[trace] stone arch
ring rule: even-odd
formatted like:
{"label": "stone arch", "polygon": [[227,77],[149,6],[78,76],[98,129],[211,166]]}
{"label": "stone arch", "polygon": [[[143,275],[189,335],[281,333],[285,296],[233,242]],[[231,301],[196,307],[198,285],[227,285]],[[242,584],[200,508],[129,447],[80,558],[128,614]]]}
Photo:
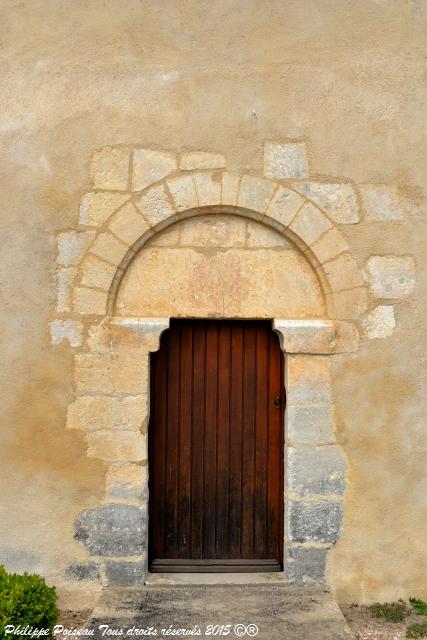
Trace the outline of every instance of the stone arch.
{"label": "stone arch", "polygon": [[[366,292],[362,277],[345,239],[327,214],[310,200],[291,188],[269,179],[248,175],[233,174],[226,171],[192,171],[182,175],[160,181],[128,199],[108,217],[95,235],[80,265],[73,292],[74,310],[83,315],[113,315],[115,298],[124,273],[138,251],[157,233],[180,220],[204,213],[230,213],[259,221],[281,233],[303,253],[316,273],[326,297],[329,318],[336,321],[355,321],[366,308]],[[103,261],[101,269],[96,264],[98,259]]]}

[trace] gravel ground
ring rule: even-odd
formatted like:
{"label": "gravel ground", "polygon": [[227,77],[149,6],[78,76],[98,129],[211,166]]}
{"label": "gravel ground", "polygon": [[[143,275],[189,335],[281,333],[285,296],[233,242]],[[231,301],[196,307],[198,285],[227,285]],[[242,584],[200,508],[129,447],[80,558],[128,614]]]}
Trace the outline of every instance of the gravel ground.
{"label": "gravel ground", "polygon": [[401,623],[390,622],[386,620],[373,617],[370,612],[367,606],[351,605],[339,605],[356,640],[402,640],[406,638],[406,629],[408,625],[415,623],[421,623],[427,620],[427,616],[421,616],[411,612]]}

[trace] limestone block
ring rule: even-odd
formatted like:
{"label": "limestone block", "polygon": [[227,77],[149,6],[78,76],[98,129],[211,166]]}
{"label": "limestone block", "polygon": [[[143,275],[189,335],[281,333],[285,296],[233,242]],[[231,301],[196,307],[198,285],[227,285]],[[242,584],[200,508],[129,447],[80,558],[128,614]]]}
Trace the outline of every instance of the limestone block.
{"label": "limestone block", "polygon": [[221,204],[221,174],[216,172],[204,172],[202,173],[197,173],[193,176],[196,189],[199,206],[209,206]]}
{"label": "limestone block", "polygon": [[115,392],[124,393],[134,393],[143,394],[147,392],[148,386],[148,353],[145,351],[130,351],[124,348],[116,351],[112,353],[112,381]]}
{"label": "limestone block", "polygon": [[304,204],[305,200],[298,194],[295,191],[279,186],[274,194],[272,199],[266,212],[266,215],[276,220],[284,226],[288,226],[299,210]]}
{"label": "limestone block", "polygon": [[222,188],[221,201],[223,205],[236,206],[237,204],[241,175],[225,172],[222,175]]}
{"label": "limestone block", "polygon": [[290,224],[289,227],[292,231],[308,245],[312,245],[317,240],[327,231],[333,228],[332,224],[328,219],[318,208],[308,202],[300,210]]}
{"label": "limestone block", "polygon": [[314,582],[323,581],[325,575],[326,561],[326,557],[328,549],[324,548],[300,546],[302,547],[290,547],[288,550],[288,574],[290,582],[299,585],[308,584]]}
{"label": "limestone block", "polygon": [[128,200],[129,194],[102,192],[92,192],[84,195],[81,201],[79,222],[83,225],[90,226],[100,226],[116,211]]}
{"label": "limestone block", "polygon": [[366,221],[396,221],[403,220],[406,216],[406,211],[401,202],[399,197],[399,193],[397,187],[393,185],[375,184],[364,184],[359,187]]}
{"label": "limestone block", "polygon": [[116,461],[139,462],[145,460],[147,457],[146,436],[138,432],[128,431],[89,431],[86,435],[88,446],[88,457],[97,458],[106,461]]}
{"label": "limestone block", "polygon": [[58,255],[57,260],[58,264],[68,267],[78,264],[94,237],[95,233],[94,231],[66,231],[59,234],[57,239],[58,251]]}
{"label": "limestone block", "polygon": [[142,587],[144,584],[146,576],[146,570],[144,562],[122,562],[109,560],[105,564],[105,573],[107,586],[112,587]]}
{"label": "limestone block", "polygon": [[131,201],[124,206],[115,214],[110,223],[109,228],[122,242],[129,246],[133,245],[140,237],[150,229],[150,226],[138,211]]}
{"label": "limestone block", "polygon": [[181,226],[182,223],[176,223],[157,233],[153,237],[150,241],[150,246],[160,247],[161,246],[170,247],[174,247],[180,244]]}
{"label": "limestone block", "polygon": [[362,322],[365,334],[371,339],[388,337],[393,334],[396,325],[395,314],[393,305],[378,305]]}
{"label": "limestone block", "polygon": [[133,155],[132,190],[139,191],[144,189],[154,183],[176,172],[177,168],[177,159],[174,153],[163,151],[147,149],[135,149]]}
{"label": "limestone block", "polygon": [[337,337],[337,344],[334,350],[334,353],[349,352],[354,352],[358,350],[360,345],[360,339],[359,332],[355,323],[354,322],[336,321]]}
{"label": "limestone block", "polygon": [[288,505],[289,530],[290,538],[293,542],[302,543],[310,542],[317,543],[335,543],[338,538],[342,514],[342,506],[341,502],[329,501],[297,501],[289,500]]}
{"label": "limestone block", "polygon": [[106,477],[106,492],[108,497],[120,499],[147,499],[147,467],[132,463],[114,463],[108,469]]}
{"label": "limestone block", "polygon": [[161,334],[169,327],[169,318],[158,318],[152,317],[143,319],[137,318],[123,318],[117,317],[112,320],[110,325],[114,350],[126,348],[134,352],[140,353],[142,357],[149,358],[149,352],[158,351]]}
{"label": "limestone block", "polygon": [[69,580],[81,582],[82,581],[92,581],[99,580],[100,574],[98,565],[94,562],[89,562],[85,563],[74,563],[70,565],[66,568],[65,575],[66,579]]}
{"label": "limestone block", "polygon": [[112,341],[111,328],[109,325],[101,324],[93,324],[88,329],[87,345],[92,353],[109,353],[112,346]]}
{"label": "limestone block", "polygon": [[247,248],[263,248],[286,247],[293,249],[292,245],[286,239],[283,234],[265,225],[249,220],[247,224]]}
{"label": "limestone block", "polygon": [[302,497],[311,496],[340,496],[344,494],[345,484],[346,461],[338,447],[334,445],[323,445],[319,446],[307,444],[288,446],[288,491],[292,494]]}
{"label": "limestone block", "polygon": [[92,255],[88,255],[84,260],[80,267],[81,279],[82,284],[88,287],[94,287],[108,291],[112,281],[116,272],[116,267]]}
{"label": "limestone block", "polygon": [[295,178],[304,178],[308,176],[308,167],[304,143],[300,142],[279,143],[267,142],[264,146],[264,175],[270,178],[286,179]]}
{"label": "limestone block", "polygon": [[322,441],[329,442],[335,439],[335,426],[334,417],[332,413],[332,408],[330,404],[320,405],[294,405],[290,404],[286,409],[287,427],[287,437],[289,442],[298,441]]}
{"label": "limestone block", "polygon": [[273,329],[278,333],[282,350],[287,353],[331,353],[336,345],[336,332],[334,323],[331,321],[314,319],[310,320],[306,319],[288,320],[275,319],[273,322]]}
{"label": "limestone block", "polygon": [[105,292],[94,289],[83,287],[78,287],[74,290],[73,307],[74,311],[83,315],[106,315],[107,296],[107,292]]}
{"label": "limestone block", "polygon": [[132,505],[120,504],[107,504],[93,510],[83,512],[76,521],[75,528],[75,539],[83,543],[91,555],[102,556],[124,556],[141,555],[145,549],[146,531],[146,509]]}
{"label": "limestone block", "polygon": [[114,428],[121,429],[139,431],[147,431],[148,407],[147,394],[132,396],[114,399],[113,406],[112,424]]}
{"label": "limestone block", "polygon": [[368,304],[366,288],[364,287],[358,287],[350,290],[336,292],[327,295],[328,301],[328,307],[333,317],[336,319],[350,320],[358,318],[367,308]]}
{"label": "limestone block", "polygon": [[415,261],[413,257],[409,256],[385,255],[387,256],[372,256],[367,260],[366,271],[372,293],[378,298],[399,299],[408,296],[413,290],[415,283]]}
{"label": "limestone block", "polygon": [[[246,239],[246,233],[247,221],[241,217],[229,215],[208,215],[192,217],[181,222],[180,225],[181,238],[180,245],[191,247],[244,247]],[[256,227],[262,229],[261,224]]]}
{"label": "limestone block", "polygon": [[275,183],[265,179],[247,175],[241,177],[238,199],[238,206],[242,207],[262,213],[265,212],[276,188]]}
{"label": "limestone block", "polygon": [[330,360],[327,356],[293,355],[288,355],[286,360],[287,364],[287,404],[326,404],[331,403]]}
{"label": "limestone block", "polygon": [[331,288],[333,292],[363,286],[363,282],[356,262],[350,253],[343,253],[335,259],[324,264],[323,268]]}
{"label": "limestone block", "polygon": [[51,341],[53,345],[59,344],[63,341],[68,341],[71,347],[79,347],[82,343],[83,326],[81,322],[72,320],[55,320],[50,323]]}
{"label": "limestone block", "polygon": [[107,232],[103,233],[100,233],[92,245],[90,251],[95,255],[114,265],[119,265],[121,261],[126,254],[129,247],[116,238],[113,234]]}
{"label": "limestone block", "polygon": [[226,167],[226,159],[224,155],[217,153],[194,151],[180,153],[180,169],[183,170],[212,169]]}
{"label": "limestone block", "polygon": [[67,416],[67,428],[71,429],[88,430],[94,430],[111,429],[112,425],[112,414],[113,401],[109,396],[84,395],[78,397],[68,405]]}
{"label": "limestone block", "polygon": [[330,218],[337,224],[353,224],[359,222],[359,211],[356,193],[352,185],[348,184],[336,183],[304,182],[306,183],[295,183],[292,188],[305,195],[327,213]]}
{"label": "limestone block", "polygon": [[163,185],[152,187],[139,198],[136,202],[136,206],[148,221],[153,226],[166,219],[172,216],[176,213],[176,208],[174,207],[170,198],[166,192]]}
{"label": "limestone block", "polygon": [[109,354],[77,354],[75,358],[74,373],[75,387],[78,392],[89,392],[110,393],[112,390],[111,375],[111,358]]}
{"label": "limestone block", "polygon": [[198,201],[194,181],[192,176],[187,175],[187,176],[178,177],[167,181],[167,186],[178,211],[182,211],[194,208],[198,206]]}
{"label": "limestone block", "polygon": [[57,312],[62,313],[70,312],[71,308],[72,286],[77,270],[75,267],[67,267],[58,270],[56,274],[57,282],[57,303],[56,308]]}
{"label": "limestone block", "polygon": [[337,229],[333,228],[328,231],[312,244],[311,249],[320,264],[330,261],[335,258],[340,254],[344,252],[349,252],[349,246],[340,232]]}
{"label": "limestone block", "polygon": [[90,167],[90,173],[94,188],[99,189],[103,189],[120,190],[124,191],[128,189],[129,175],[130,153],[129,149],[123,148],[105,147],[93,155]]}

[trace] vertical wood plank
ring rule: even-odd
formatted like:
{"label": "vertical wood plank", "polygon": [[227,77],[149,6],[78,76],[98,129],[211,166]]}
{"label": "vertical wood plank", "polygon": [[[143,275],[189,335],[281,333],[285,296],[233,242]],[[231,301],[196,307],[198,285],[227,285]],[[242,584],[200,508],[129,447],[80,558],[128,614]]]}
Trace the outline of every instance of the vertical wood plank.
{"label": "vertical wood plank", "polygon": [[267,472],[268,420],[268,337],[268,331],[264,325],[258,325],[256,333],[256,362],[257,366],[256,387],[255,393],[257,398],[256,408],[255,459],[255,476],[254,499],[255,503],[254,522],[255,533],[254,538],[255,545],[254,552],[255,557],[262,558],[267,557],[266,541],[267,537]]}
{"label": "vertical wood plank", "polygon": [[213,321],[207,323],[206,332],[206,356],[205,379],[206,391],[205,402],[206,406],[204,448],[204,494],[203,517],[203,558],[215,558],[215,531],[216,509],[216,495],[217,421],[218,395],[217,387],[218,369],[217,357],[218,353],[218,323]]}
{"label": "vertical wood plank", "polygon": [[241,322],[234,322],[231,338],[231,374],[230,397],[230,419],[231,423],[230,434],[229,502],[229,540],[230,558],[241,558],[242,500],[242,440],[243,398],[243,330]]}
{"label": "vertical wood plank", "polygon": [[231,328],[230,323],[221,322],[219,327],[218,348],[218,414],[217,463],[216,530],[216,541],[215,558],[230,558],[228,527],[229,492],[230,428],[231,344]]}
{"label": "vertical wood plank", "polygon": [[190,557],[191,541],[191,474],[192,454],[191,443],[192,421],[192,399],[193,393],[192,382],[193,360],[193,338],[192,323],[183,321],[181,328],[181,342],[179,378],[180,392],[179,435],[179,482],[178,491],[179,495],[178,510],[178,556],[185,558]]}
{"label": "vertical wood plank", "polygon": [[243,406],[242,435],[242,546],[241,553],[243,558],[252,558],[254,551],[254,484],[255,422],[256,403],[255,382],[256,375],[255,344],[255,323],[243,323],[243,396],[242,400]]}

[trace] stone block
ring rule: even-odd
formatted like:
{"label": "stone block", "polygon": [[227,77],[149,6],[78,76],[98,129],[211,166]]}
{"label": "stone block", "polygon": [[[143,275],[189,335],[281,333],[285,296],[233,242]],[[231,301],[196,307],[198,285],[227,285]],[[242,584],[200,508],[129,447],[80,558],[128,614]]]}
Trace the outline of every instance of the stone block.
{"label": "stone block", "polygon": [[334,417],[332,413],[332,408],[330,404],[321,405],[294,405],[290,404],[286,409],[287,431],[288,442],[303,441],[320,441],[329,442],[335,440],[335,426]]}
{"label": "stone block", "polygon": [[99,580],[100,577],[99,568],[97,564],[93,562],[88,562],[86,563],[75,563],[71,564],[66,568],[65,575],[66,579],[74,581],[94,581]]}
{"label": "stone block", "polygon": [[288,227],[303,241],[303,242],[309,246],[319,239],[322,235],[333,227],[332,223],[328,219],[318,208],[307,202],[299,211]]}
{"label": "stone block", "polygon": [[297,501],[289,500],[288,505],[289,531],[291,541],[299,543],[334,543],[338,540],[342,515],[342,503],[330,500],[326,501]]}
{"label": "stone block", "polygon": [[58,269],[56,274],[57,282],[57,300],[56,309],[58,313],[67,313],[71,311],[72,291],[72,285],[77,272],[76,267],[65,267],[67,268]]}
{"label": "stone block", "polygon": [[265,212],[269,204],[277,185],[275,183],[265,179],[249,175],[245,175],[241,177],[238,199],[238,206],[261,213]]}
{"label": "stone block", "polygon": [[176,213],[176,207],[172,204],[172,200],[165,190],[164,185],[160,185],[149,188],[136,202],[136,205],[139,210],[148,221],[153,226],[163,221],[172,216]]}
{"label": "stone block", "polygon": [[114,587],[136,587],[144,585],[146,575],[145,564],[143,560],[140,562],[121,562],[107,561],[105,564],[105,573],[107,582],[107,586]]}
{"label": "stone block", "polygon": [[97,458],[105,461],[114,462],[124,461],[125,462],[140,462],[147,459],[147,455],[146,436],[138,432],[126,431],[109,431],[89,431],[86,435],[88,446],[88,457]]}
{"label": "stone block", "polygon": [[331,353],[336,345],[336,331],[334,323],[330,321],[314,319],[310,320],[287,320],[275,319],[273,322],[273,329],[278,333],[282,349],[285,353]]}
{"label": "stone block", "polygon": [[104,232],[99,234],[90,249],[91,253],[108,262],[116,266],[120,264],[127,252],[129,247],[118,239],[112,234],[108,232]]}
{"label": "stone block", "polygon": [[199,206],[206,206],[221,205],[221,174],[218,172],[204,172],[202,173],[197,173],[193,176],[196,189]]}
{"label": "stone block", "polygon": [[221,201],[223,205],[233,206],[237,206],[237,202],[238,198],[240,181],[241,177],[240,175],[226,172],[222,173],[222,188]]}
{"label": "stone block", "polygon": [[367,260],[366,271],[372,293],[378,298],[393,299],[399,299],[408,296],[412,291],[415,285],[415,261],[413,257],[409,256],[385,255],[387,256],[372,256]]}
{"label": "stone block", "polygon": [[159,247],[175,247],[180,244],[180,240],[182,225],[186,223],[184,221],[179,223],[173,224],[165,229],[162,230],[154,235],[152,239],[150,239],[150,246]]}
{"label": "stone block", "polygon": [[68,341],[71,347],[79,347],[82,343],[83,327],[81,322],[72,320],[55,320],[50,323],[51,341],[53,345],[59,344],[63,341]]}
{"label": "stone block", "polygon": [[396,326],[395,314],[393,305],[378,305],[362,322],[362,324],[364,331],[368,338],[375,339],[388,337],[393,334]]}
{"label": "stone block", "polygon": [[92,192],[84,195],[81,201],[79,222],[83,225],[90,226],[100,226],[129,199],[129,194],[102,192]]}
{"label": "stone block", "polygon": [[111,359],[109,354],[79,354],[75,355],[74,368],[75,387],[78,392],[91,392],[110,393],[112,390],[111,373]]}
{"label": "stone block", "polygon": [[[247,248],[267,248],[286,247],[292,249],[294,248],[286,239],[283,234],[268,226],[251,220],[249,220],[247,224]],[[245,222],[242,218],[242,224]]]}
{"label": "stone block", "polygon": [[78,287],[74,290],[73,303],[73,308],[75,312],[84,315],[106,315],[107,296],[107,292],[103,292],[98,290],[84,287]]}
{"label": "stone block", "polygon": [[129,178],[130,150],[126,148],[106,147],[94,153],[90,166],[90,173],[94,188],[98,189],[115,190],[120,190],[124,191],[128,189]]}
{"label": "stone block", "polygon": [[287,364],[286,378],[287,380],[287,404],[326,404],[331,403],[330,364],[330,359],[326,356],[289,355],[286,360]]}
{"label": "stone block", "polygon": [[288,226],[306,201],[298,194],[295,191],[279,186],[274,194],[266,212],[266,215],[283,225]]}
{"label": "stone block", "polygon": [[323,269],[333,292],[360,287],[364,284],[362,279],[356,262],[350,253],[343,253],[335,259],[324,264]]}
{"label": "stone block", "polygon": [[130,396],[114,400],[112,421],[113,427],[120,429],[131,430],[141,432],[147,430],[148,406],[148,402],[147,395]]}
{"label": "stone block", "polygon": [[305,145],[303,142],[293,142],[283,143],[267,142],[264,146],[264,174],[269,178],[287,179],[298,178],[304,178],[308,176],[308,165],[306,156]]}
{"label": "stone block", "polygon": [[102,556],[124,556],[141,555],[145,549],[146,531],[146,509],[135,506],[122,504],[107,504],[96,509],[83,512],[76,521],[74,538],[84,544],[91,555]]}
{"label": "stone block", "polygon": [[359,186],[362,201],[362,205],[365,212],[365,221],[397,221],[405,219],[407,213],[399,198],[399,193],[397,187],[393,185],[377,184],[365,184]]}
{"label": "stone block", "polygon": [[167,181],[167,186],[175,205],[176,209],[181,212],[198,206],[198,202],[196,190],[192,175],[188,175],[175,178]]}
{"label": "stone block", "polygon": [[147,500],[147,490],[148,486],[147,479],[147,465],[144,466],[132,463],[114,463],[108,468],[106,479],[106,495],[112,499],[130,499]]}
{"label": "stone block", "polygon": [[226,166],[226,159],[224,155],[217,153],[194,151],[181,153],[179,164],[181,170],[213,169],[222,168]]}
{"label": "stone block", "polygon": [[113,400],[107,396],[82,395],[78,397],[68,405],[66,426],[70,429],[90,430],[111,429],[112,425],[112,417],[113,413],[112,408]]}
{"label": "stone block", "polygon": [[320,264],[330,261],[337,257],[340,254],[344,252],[349,252],[349,246],[340,232],[337,229],[333,228],[328,231],[312,244],[311,250]]}
{"label": "stone block", "polygon": [[147,149],[135,149],[133,153],[132,190],[139,191],[144,189],[154,183],[176,172],[177,168],[177,159],[174,153],[163,151]]}
{"label": "stone block", "polygon": [[100,324],[92,324],[88,329],[87,345],[92,353],[109,353],[111,349],[112,338],[111,325],[102,323]]}
{"label": "stone block", "polygon": [[228,214],[222,215],[209,215],[198,216],[187,219],[180,223],[181,231],[181,236],[180,245],[191,247],[244,247],[246,239],[246,232],[247,224],[246,220],[239,216],[233,216]]}
{"label": "stone block", "polygon": [[95,231],[66,231],[59,234],[57,238],[58,253],[57,260],[58,264],[68,267],[73,266],[79,263],[95,235]]}
{"label": "stone block", "polygon": [[150,227],[147,222],[138,211],[132,202],[129,202],[116,213],[109,224],[109,228],[115,236],[119,238],[124,243],[129,246],[133,245],[140,237],[150,229]]}
{"label": "stone block", "polygon": [[288,491],[292,494],[302,497],[311,496],[340,496],[344,494],[346,464],[345,459],[337,446],[333,445],[318,445],[303,444],[288,447]]}
{"label": "stone block", "polygon": [[343,291],[335,292],[331,294],[327,294],[328,308],[330,311],[331,317],[342,320],[350,320],[358,318],[363,313],[366,311],[368,304],[367,292],[365,287],[359,287],[352,289]]}
{"label": "stone block", "polygon": [[84,260],[80,267],[81,280],[81,284],[88,287],[92,287],[102,289],[108,292],[116,272],[116,267],[105,261],[100,259],[93,255],[88,255]]}
{"label": "stone block", "polygon": [[308,547],[292,547],[288,549],[288,575],[290,582],[300,586],[314,582],[322,582],[325,576],[326,562],[326,557],[328,549],[324,548]]}
{"label": "stone block", "polygon": [[349,184],[337,183],[303,182],[305,183],[294,183],[293,188],[306,196],[327,213],[330,218],[337,224],[353,224],[359,222],[359,210],[357,198],[355,191],[352,185]]}
{"label": "stone block", "polygon": [[120,393],[143,394],[147,392],[149,379],[148,370],[148,353],[141,348],[141,352],[135,351],[130,351],[125,348],[115,351],[112,355],[112,382],[115,391]]}

